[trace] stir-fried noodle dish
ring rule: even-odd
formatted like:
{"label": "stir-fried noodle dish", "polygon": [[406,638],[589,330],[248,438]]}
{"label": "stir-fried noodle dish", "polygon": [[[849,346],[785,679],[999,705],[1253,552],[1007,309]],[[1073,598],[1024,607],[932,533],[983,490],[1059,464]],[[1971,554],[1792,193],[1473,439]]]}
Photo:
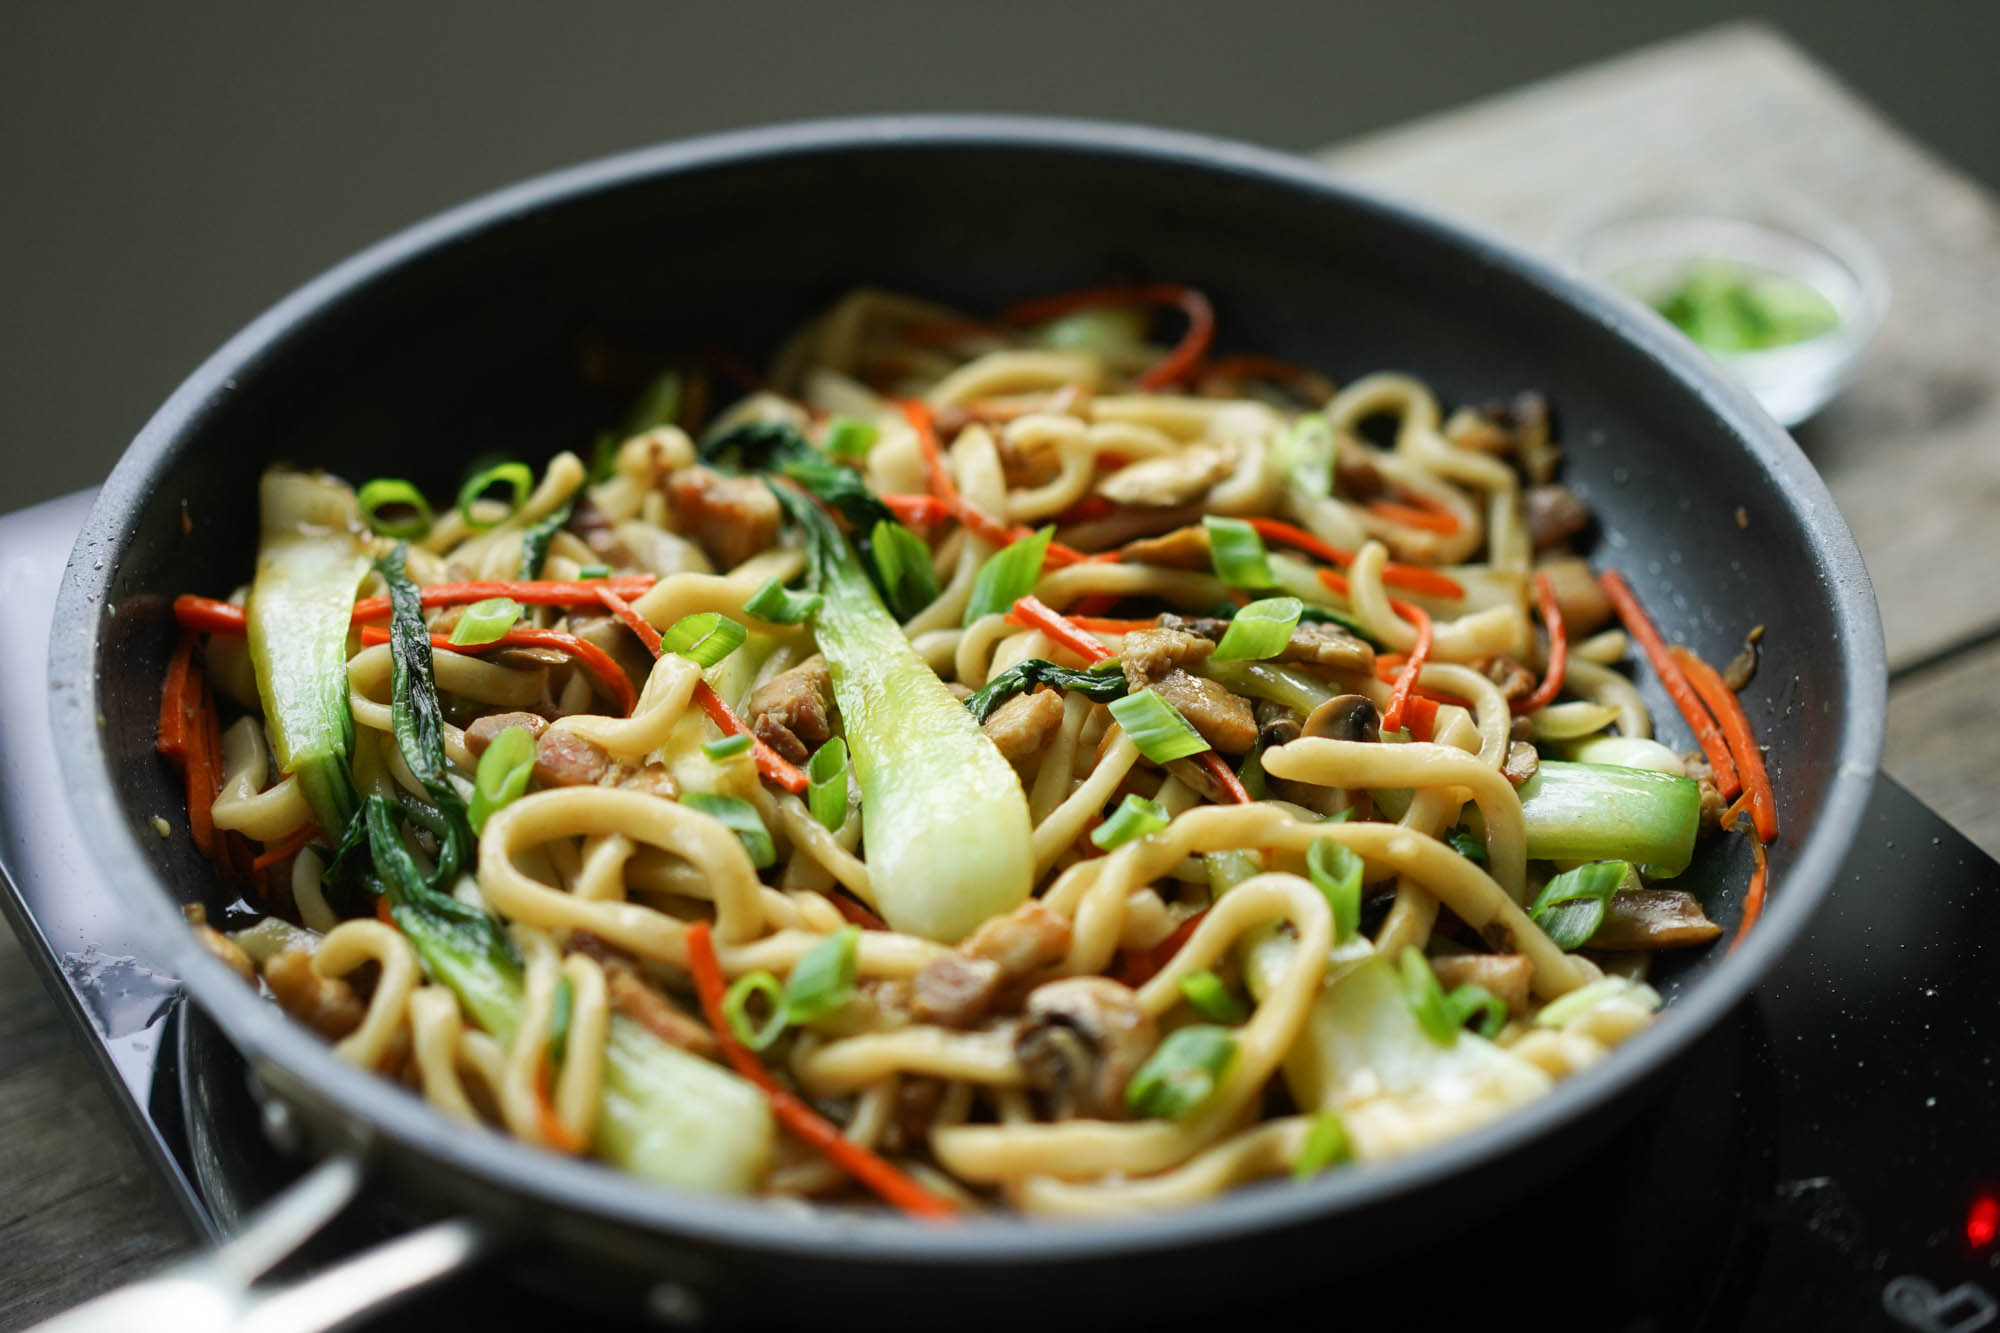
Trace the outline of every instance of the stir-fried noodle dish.
{"label": "stir-fried noodle dish", "polygon": [[[1747,836],[1756,861],[1739,932],[1756,916],[1776,809],[1736,692],[1754,671],[1756,634],[1723,670],[1664,640],[1620,576],[1581,557],[1591,515],[1561,483],[1549,408],[1535,393],[1447,408],[1418,377],[1378,372],[1344,383],[1265,356],[1217,354],[1210,302],[1192,288],[1162,284],[1065,292],[983,318],[864,289],[788,339],[763,377],[713,349],[664,365],[592,340],[580,373],[632,393],[627,419],[545,465],[470,456],[456,496],[426,495],[408,480],[274,468],[261,477],[255,573],[226,600],[187,594],[160,708],[159,751],[185,775],[187,831],[238,900],[226,919],[191,915],[207,947],[352,1062],[402,1084],[446,1116],[675,1187],[951,1214],[996,1208],[1074,1217],[1180,1205],[1261,1180],[1355,1170],[1514,1114],[1654,1021],[1653,954],[1709,946],[1724,932],[1675,881],[1705,836]],[[1685,755],[1659,743],[1632,674],[1655,673],[1701,744]]]}

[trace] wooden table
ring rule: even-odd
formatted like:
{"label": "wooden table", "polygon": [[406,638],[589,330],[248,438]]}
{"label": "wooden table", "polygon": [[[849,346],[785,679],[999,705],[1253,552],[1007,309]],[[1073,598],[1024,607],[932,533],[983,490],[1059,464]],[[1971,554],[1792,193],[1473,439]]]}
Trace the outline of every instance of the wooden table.
{"label": "wooden table", "polygon": [[[1893,306],[1877,346],[1849,394],[1798,434],[1855,529],[1882,601],[1893,673],[1886,768],[1992,853],[2000,847],[2000,526],[2000,312],[2000,211],[1989,196],[1894,130],[1771,31],[1732,25],[1330,150],[1325,159],[1357,180],[1544,248],[1584,203],[1677,182],[1747,185],[1802,197],[1843,218],[1878,248],[1894,286]],[[69,1029],[9,935],[0,930],[0,1278],[0,1328],[18,1327],[152,1269],[190,1243],[186,1227],[158,1195]]]}

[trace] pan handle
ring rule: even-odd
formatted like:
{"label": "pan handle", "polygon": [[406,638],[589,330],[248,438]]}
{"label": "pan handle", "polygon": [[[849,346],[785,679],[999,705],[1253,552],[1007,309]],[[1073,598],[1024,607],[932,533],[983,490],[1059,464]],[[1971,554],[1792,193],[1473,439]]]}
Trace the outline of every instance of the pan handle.
{"label": "pan handle", "polygon": [[105,1294],[35,1327],[34,1333],[112,1333],[142,1327],[202,1329],[225,1333],[312,1333],[341,1328],[475,1262],[495,1246],[493,1233],[469,1219],[449,1219],[425,1226],[287,1285],[255,1287],[253,1283],[337,1216],[356,1197],[365,1175],[356,1156],[330,1157],[261,1209],[243,1231],[211,1252],[180,1263],[162,1273]]}

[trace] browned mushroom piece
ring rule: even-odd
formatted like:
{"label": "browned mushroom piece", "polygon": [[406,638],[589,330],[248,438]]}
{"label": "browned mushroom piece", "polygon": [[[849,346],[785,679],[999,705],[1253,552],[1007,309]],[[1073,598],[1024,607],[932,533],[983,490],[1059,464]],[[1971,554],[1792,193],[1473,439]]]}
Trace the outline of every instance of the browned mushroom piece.
{"label": "browned mushroom piece", "polygon": [[1503,654],[1490,658],[1482,673],[1496,685],[1503,698],[1510,701],[1527,696],[1533,692],[1539,682],[1533,672],[1512,657]]}
{"label": "browned mushroom piece", "polygon": [[1524,520],[1534,549],[1541,550],[1557,546],[1589,526],[1590,512],[1580,499],[1565,486],[1551,484],[1528,487],[1522,494]]}
{"label": "browned mushroom piece", "polygon": [[1604,919],[1589,941],[1590,948],[1618,951],[1682,948],[1705,944],[1721,936],[1721,927],[1707,917],[1700,903],[1691,895],[1681,890],[1629,889],[1618,890],[1608,905]]}
{"label": "browned mushroom piece", "polygon": [[1306,719],[1303,728],[1304,736],[1339,740],[1375,742],[1381,739],[1381,715],[1375,704],[1365,696],[1357,694],[1343,694],[1319,704]]}
{"label": "browned mushroom piece", "polygon": [[525,712],[509,712],[483,716],[476,719],[466,728],[464,733],[466,746],[476,756],[482,755],[498,735],[509,729],[517,727],[525,729],[538,740],[548,726],[548,722],[537,714]]}
{"label": "browned mushroom piece", "polygon": [[829,671],[823,656],[816,654],[765,683],[752,693],[748,703],[749,725],[753,734],[794,764],[805,764],[814,750],[831,737],[838,722]]}
{"label": "browned mushroom piece", "polygon": [[1172,613],[1163,613],[1156,618],[1155,627],[1191,634],[1217,644],[1229,629],[1230,621],[1216,617],[1185,617]]}
{"label": "browned mushroom piece", "polygon": [[1235,464],[1235,449],[1219,444],[1192,444],[1173,453],[1132,463],[1104,478],[1098,485],[1098,492],[1116,503],[1143,508],[1165,508],[1189,503],[1205,495],[1210,488],[1228,477]]}
{"label": "browned mushroom piece", "polygon": [[1293,709],[1270,700],[1258,700],[1253,703],[1253,714],[1259,726],[1259,742],[1267,746],[1283,745],[1303,735],[1303,717]]}
{"label": "browned mushroom piece", "polygon": [[1015,1052],[1030,1086],[1047,1097],[1051,1116],[1116,1119],[1125,1116],[1124,1089],[1157,1043],[1157,1027],[1132,990],[1106,976],[1077,976],[1046,983],[1029,994],[1025,1020],[1015,1039]]}
{"label": "browned mushroom piece", "polygon": [[583,616],[572,614],[569,621],[569,632],[601,649],[609,655],[636,687],[642,687],[653,667],[655,659],[629,628],[612,616]]}
{"label": "browned mushroom piece", "polygon": [[957,1029],[969,1028],[982,1020],[992,1008],[1005,982],[1001,965],[992,959],[968,957],[958,952],[932,959],[917,974],[912,983],[912,1015],[917,1021]]}
{"label": "browned mushroom piece", "polygon": [[782,513],[777,500],[758,477],[731,477],[699,464],[677,470],[669,480],[668,493],[677,525],[722,570],[732,569],[770,545],[778,533]]}
{"label": "browned mushroom piece", "polygon": [[332,1041],[342,1039],[360,1027],[367,1010],[347,980],[322,977],[313,966],[312,955],[302,948],[289,948],[278,953],[264,963],[263,978],[282,1009]]}
{"label": "browned mushroom piece", "polygon": [[1478,985],[1493,993],[1505,1003],[1510,1016],[1520,1016],[1526,1012],[1529,1001],[1532,964],[1523,954],[1449,954],[1433,957],[1429,960],[1441,986],[1448,990],[1464,984]]}
{"label": "browned mushroom piece", "polygon": [[1040,754],[1049,741],[1062,726],[1065,710],[1061,692],[1053,689],[1043,689],[1009,699],[993,712],[982,725],[985,733],[1007,761],[1017,767]]}
{"label": "browned mushroom piece", "polygon": [[1533,778],[1538,770],[1539,759],[1536,747],[1527,741],[1511,741],[1503,763],[1502,773],[1517,790]]}

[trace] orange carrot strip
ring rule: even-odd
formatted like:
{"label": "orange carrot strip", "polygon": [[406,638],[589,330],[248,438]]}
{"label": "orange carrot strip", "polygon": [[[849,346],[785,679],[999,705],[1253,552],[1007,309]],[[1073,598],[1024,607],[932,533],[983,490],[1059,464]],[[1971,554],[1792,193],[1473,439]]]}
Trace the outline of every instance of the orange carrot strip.
{"label": "orange carrot strip", "polygon": [[1548,661],[1544,679],[1533,692],[1512,702],[1511,711],[1517,715],[1529,714],[1551,704],[1560,693],[1566,676],[1568,648],[1565,628],[1559,604],[1548,576],[1538,571],[1533,577],[1539,610],[1549,637]]}
{"label": "orange carrot strip", "polygon": [[1691,728],[1714,774],[1718,788],[1725,799],[1733,798],[1742,787],[1725,738],[1621,574],[1615,570],[1605,570],[1597,579],[1630,635],[1639,641],[1660,680]]}
{"label": "orange carrot strip", "polygon": [[1161,360],[1133,380],[1137,387],[1149,391],[1161,389],[1184,379],[1198,367],[1214,337],[1215,319],[1212,303],[1197,289],[1177,283],[1157,283],[1134,286],[1107,286],[1060,293],[1024,302],[1003,311],[1000,318],[1008,324],[1036,324],[1087,308],[1109,305],[1175,306],[1187,317],[1188,327],[1180,342]]}
{"label": "orange carrot strip", "polygon": [[1204,908],[1184,920],[1161,942],[1147,950],[1126,950],[1122,956],[1123,961],[1117,979],[1123,984],[1134,989],[1142,986],[1167,965],[1197,928],[1210,909]]}
{"label": "orange carrot strip", "polygon": [[[1265,518],[1249,518],[1248,522],[1263,538],[1296,548],[1327,562],[1345,567],[1352,563],[1353,553],[1332,546],[1305,529],[1284,521]],[[1413,592],[1454,600],[1464,598],[1465,589],[1457,581],[1437,571],[1424,567],[1388,562],[1383,571],[1383,584]]]}
{"label": "orange carrot strip", "polygon": [[888,931],[887,923],[865,905],[835,889],[828,889],[823,894],[843,919],[866,930]]}
{"label": "orange carrot strip", "polygon": [[191,839],[205,857],[214,855],[213,800],[217,790],[213,772],[214,758],[210,748],[213,705],[207,698],[205,675],[201,662],[191,662],[183,695],[186,732],[186,756],[184,779]]}
{"label": "orange carrot strip", "polygon": [[1765,898],[1768,873],[1768,857],[1763,843],[1753,837],[1750,841],[1754,864],[1753,872],[1746,894],[1741,918],[1736,936],[1729,947],[1731,952],[1741,943],[1750,929],[1760,917]]}
{"label": "orange carrot strip", "polygon": [[1075,502],[1056,516],[1055,521],[1059,526],[1090,521],[1110,516],[1120,510],[1121,506],[1100,494],[1088,494]]}
{"label": "orange carrot strip", "polygon": [[636,635],[656,660],[661,655],[663,640],[658,630],[612,589],[600,588],[597,592],[596,597],[616,618]]}
{"label": "orange carrot strip", "polygon": [[1447,535],[1456,534],[1461,527],[1457,517],[1447,511],[1399,503],[1383,499],[1368,501],[1367,509],[1378,517],[1407,526]]}
{"label": "orange carrot strip", "polygon": [[538,1131],[551,1147],[572,1155],[582,1153],[588,1145],[564,1123],[556,1112],[549,1092],[550,1076],[549,1063],[545,1055],[538,1062],[533,1088]]}
{"label": "orange carrot strip", "polygon": [[376,898],[375,915],[381,922],[394,928],[395,924],[392,910],[387,894],[383,893]]}
{"label": "orange carrot strip", "polygon": [[179,764],[185,765],[187,749],[187,688],[193,649],[193,634],[184,632],[170,659],[163,686],[156,732],[156,751]]}
{"label": "orange carrot strip", "polygon": [[1430,742],[1434,736],[1438,701],[1426,695],[1414,693],[1406,702],[1406,718],[1412,740],[1423,742]]}
{"label": "orange carrot strip", "polygon": [[[422,606],[429,608],[462,604],[498,597],[507,597],[526,605],[575,606],[597,602],[599,590],[606,587],[624,596],[636,596],[651,588],[658,580],[651,573],[594,580],[564,581],[542,580],[495,580],[432,585],[418,589]],[[376,620],[391,613],[390,599],[384,596],[358,600],[351,617],[356,621]]]}
{"label": "orange carrot strip", "polygon": [[174,611],[178,622],[185,630],[201,633],[240,634],[245,633],[245,615],[242,608],[228,602],[191,595],[181,595],[174,600]]}
{"label": "orange carrot strip", "polygon": [[1731,827],[1749,805],[1751,797],[1750,791],[1746,788],[1733,803],[1725,809],[1719,821],[1719,826],[1726,829]]}
{"label": "orange carrot strip", "polygon": [[1125,619],[1078,615],[1073,614],[1065,617],[1070,623],[1087,632],[1110,634],[1125,634],[1154,627],[1155,621],[1151,619]]}
{"label": "orange carrot strip", "polygon": [[[921,399],[901,400],[903,414],[917,434],[928,486],[933,497],[977,536],[994,544],[1003,546],[1032,535],[1033,530],[1023,525],[1009,525],[986,514],[964,499],[950,475],[930,406]],[[1045,555],[1045,563],[1055,568],[1076,563],[1084,558],[1081,552],[1052,540]]]}
{"label": "orange carrot strip", "polygon": [[934,495],[884,494],[879,497],[900,522],[909,527],[941,523],[955,516],[951,506]]}
{"label": "orange carrot strip", "polygon": [[1741,704],[1714,668],[1684,646],[1676,644],[1669,649],[1677,663],[1686,673],[1697,694],[1714,715],[1722,731],[1731,756],[1737,767],[1758,839],[1768,844],[1779,836],[1774,792],[1748,719]]}
{"label": "orange carrot strip", "polygon": [[265,850],[255,857],[251,863],[253,869],[263,870],[299,852],[320,833],[315,822],[309,820],[299,828],[276,843],[267,844]]}
{"label": "orange carrot strip", "polygon": [[736,1071],[763,1090],[778,1121],[794,1134],[889,1203],[912,1215],[932,1219],[949,1219],[960,1211],[954,1202],[932,1192],[874,1152],[848,1138],[809,1105],[778,1082],[755,1056],[739,1044],[723,1013],[725,983],[707,922],[694,922],[684,933],[688,964],[705,1017],[724,1055]]}
{"label": "orange carrot strip", "polygon": [[[478,645],[453,645],[447,635],[433,635],[430,639],[435,650],[475,655],[486,650],[507,646],[544,647],[567,653],[580,661],[599,681],[625,714],[629,714],[636,703],[636,692],[629,679],[613,659],[594,644],[568,633],[517,626],[495,641]],[[360,627],[361,644],[371,645],[389,642],[391,632],[385,627],[370,624]]]}
{"label": "orange carrot strip", "polygon": [[1087,595],[1079,600],[1067,615],[1075,624],[1079,615],[1094,618],[1101,617],[1123,599],[1117,594],[1101,593]]}
{"label": "orange carrot strip", "polygon": [[1389,706],[1382,716],[1382,729],[1389,731],[1403,730],[1408,699],[1432,647],[1433,631],[1431,619],[1421,608],[1409,603],[1392,600],[1391,607],[1398,615],[1416,626],[1416,643],[1399,671],[1391,693]]}

